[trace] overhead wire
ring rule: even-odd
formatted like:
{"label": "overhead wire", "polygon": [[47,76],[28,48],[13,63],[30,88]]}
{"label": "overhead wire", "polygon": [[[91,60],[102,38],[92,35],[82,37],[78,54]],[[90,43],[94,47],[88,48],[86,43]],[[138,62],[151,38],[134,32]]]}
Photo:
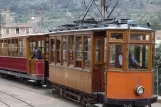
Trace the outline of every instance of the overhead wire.
{"label": "overhead wire", "polygon": [[[87,8],[86,1],[85,0],[81,0],[83,1],[83,4],[85,8],[84,7],[84,12],[85,12]],[[89,15],[92,19],[92,16],[89,12]],[[80,18],[82,15],[79,17]],[[83,7],[83,6],[82,5],[82,7]]]}

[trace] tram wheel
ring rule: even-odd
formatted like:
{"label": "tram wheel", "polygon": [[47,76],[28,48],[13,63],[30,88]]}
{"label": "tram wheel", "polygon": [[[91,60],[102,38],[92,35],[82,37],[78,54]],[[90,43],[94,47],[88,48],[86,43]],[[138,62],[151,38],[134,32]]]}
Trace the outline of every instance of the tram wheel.
{"label": "tram wheel", "polygon": [[6,75],[5,74],[1,74],[2,79],[3,78],[6,78]]}
{"label": "tram wheel", "polygon": [[151,103],[150,105],[142,106],[131,106],[134,107],[151,107]]}
{"label": "tram wheel", "polygon": [[86,105],[85,103],[85,107],[94,107],[94,105],[92,104],[87,103]]}

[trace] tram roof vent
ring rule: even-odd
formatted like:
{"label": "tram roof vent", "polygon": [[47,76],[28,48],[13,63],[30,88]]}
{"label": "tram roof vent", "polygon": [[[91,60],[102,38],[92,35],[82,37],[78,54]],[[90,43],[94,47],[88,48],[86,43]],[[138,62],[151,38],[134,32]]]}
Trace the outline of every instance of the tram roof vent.
{"label": "tram roof vent", "polygon": [[128,20],[127,23],[128,25],[133,26],[137,26],[136,21],[132,20]]}
{"label": "tram roof vent", "polygon": [[[134,21],[130,19],[126,19],[112,18],[106,18],[108,19],[104,19],[102,22],[102,23],[109,24],[134,24]],[[135,24],[136,24],[136,23],[135,22]]]}
{"label": "tram roof vent", "polygon": [[55,31],[58,31],[69,30],[73,29],[78,26],[75,24],[65,24],[60,26],[59,25],[58,29],[55,29]]}
{"label": "tram roof vent", "polygon": [[78,24],[97,24],[99,22],[97,21],[93,18],[88,18],[90,19],[80,20],[73,21],[73,23]]}

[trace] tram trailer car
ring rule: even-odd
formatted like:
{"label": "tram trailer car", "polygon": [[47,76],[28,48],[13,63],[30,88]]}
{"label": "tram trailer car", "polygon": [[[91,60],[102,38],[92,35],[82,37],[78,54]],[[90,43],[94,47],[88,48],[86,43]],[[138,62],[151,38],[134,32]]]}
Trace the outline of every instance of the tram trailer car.
{"label": "tram trailer car", "polygon": [[[48,48],[47,48],[46,44],[48,43],[47,40],[48,36],[47,36],[44,34],[34,34],[32,35],[26,35],[22,36],[1,38],[0,41],[0,73],[2,77],[8,77],[8,78],[12,76],[20,78],[24,78],[30,81],[35,82],[43,82],[44,78],[44,73],[45,69],[47,72],[48,66],[44,67],[46,63],[47,65],[48,63],[48,61],[46,61],[46,57],[48,57],[48,52],[46,52]],[[39,60],[31,59],[34,53],[34,49],[35,47],[40,48],[42,52],[41,55],[41,60]],[[48,75],[46,71],[45,75]]]}
{"label": "tram trailer car", "polygon": [[[131,25],[127,24],[128,25],[113,25],[106,27],[90,28],[84,29],[70,30],[56,31],[49,34],[49,57],[49,79],[53,84],[53,93],[58,93],[63,96],[72,100],[85,104],[102,103],[104,107],[119,107],[124,105],[134,107],[139,107],[150,106],[157,101],[157,96],[154,95],[154,84],[154,55],[155,35],[153,30],[149,28],[134,26],[128,27]],[[133,60],[131,60],[131,55],[133,56]],[[121,55],[123,57],[118,57]]]}

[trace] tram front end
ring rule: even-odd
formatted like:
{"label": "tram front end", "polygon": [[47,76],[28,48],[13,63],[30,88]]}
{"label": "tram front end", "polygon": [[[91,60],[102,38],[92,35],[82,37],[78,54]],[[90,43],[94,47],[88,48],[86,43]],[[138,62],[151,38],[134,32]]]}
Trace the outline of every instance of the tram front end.
{"label": "tram front end", "polygon": [[104,104],[104,107],[111,105],[120,106],[124,105],[134,107],[139,107],[152,106],[150,105],[157,102],[157,97],[154,93],[154,46],[155,42],[154,37],[155,39],[154,31],[149,29],[144,30],[135,28],[135,29],[131,28],[129,31],[129,29],[125,30],[112,30],[107,32],[107,54],[110,58],[110,61],[109,58],[106,59],[107,63],[106,80]]}

